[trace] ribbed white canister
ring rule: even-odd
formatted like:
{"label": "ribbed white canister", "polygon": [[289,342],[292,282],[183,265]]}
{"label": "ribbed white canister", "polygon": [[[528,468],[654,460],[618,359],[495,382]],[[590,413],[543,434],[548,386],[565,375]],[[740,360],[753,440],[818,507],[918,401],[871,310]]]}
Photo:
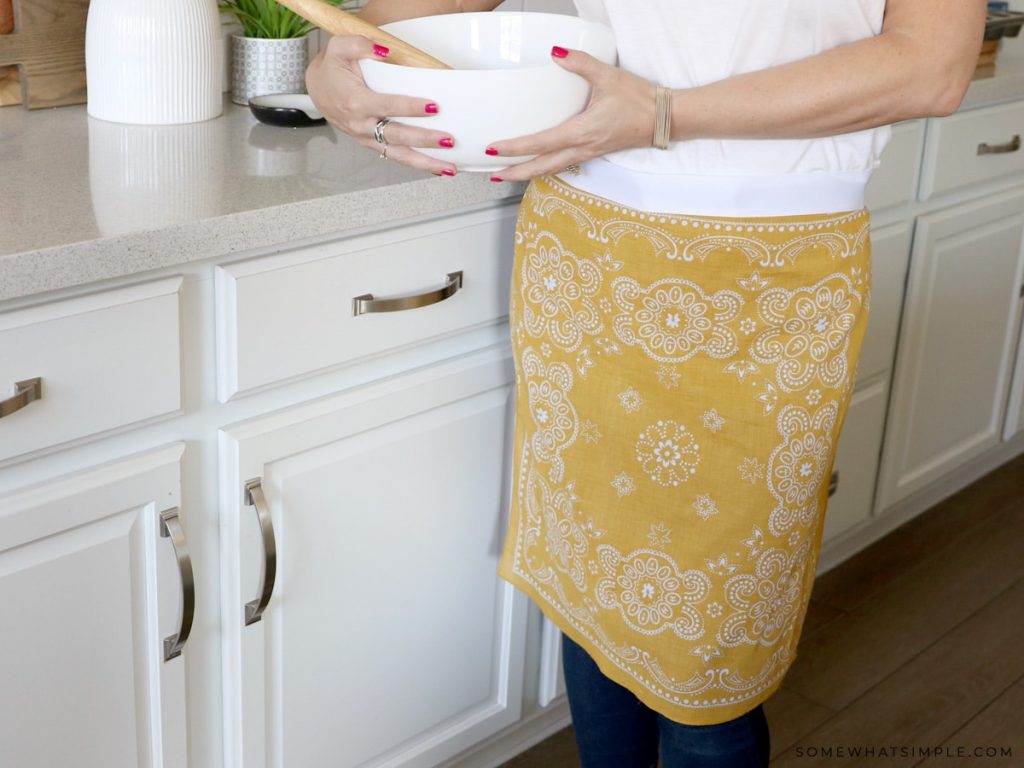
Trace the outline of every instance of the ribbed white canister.
{"label": "ribbed white canister", "polygon": [[216,0],[91,0],[86,31],[87,112],[93,117],[114,122],[142,124],[173,124],[197,122],[217,117],[223,110],[222,92],[223,44]]}

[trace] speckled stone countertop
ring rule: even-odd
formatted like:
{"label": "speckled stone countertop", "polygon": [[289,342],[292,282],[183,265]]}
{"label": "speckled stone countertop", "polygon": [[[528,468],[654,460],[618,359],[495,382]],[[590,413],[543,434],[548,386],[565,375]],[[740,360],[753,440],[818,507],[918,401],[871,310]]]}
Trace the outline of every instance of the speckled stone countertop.
{"label": "speckled stone countertop", "polygon": [[258,122],[247,109],[226,101],[221,117],[188,125],[140,126],[111,123],[88,117],[84,105],[31,111],[11,106],[0,110],[0,301],[7,299],[189,262],[293,243],[320,240],[352,230],[461,209],[521,195],[526,183],[492,183],[483,173],[441,177],[378,158],[378,154],[328,126],[298,129],[271,127]]}
{"label": "speckled stone countertop", "polygon": [[[488,204],[522,194],[525,183],[491,183],[485,174],[462,174],[454,178],[438,177],[379,159],[377,154],[330,128],[282,129],[259,124],[246,109],[227,102],[222,117],[201,123],[176,126],[130,126],[90,119],[83,106],[31,111],[12,106],[0,110],[0,301],[205,259],[344,235],[349,231]],[[1024,97],[1024,39],[1006,39],[994,77],[973,81],[961,110]]]}

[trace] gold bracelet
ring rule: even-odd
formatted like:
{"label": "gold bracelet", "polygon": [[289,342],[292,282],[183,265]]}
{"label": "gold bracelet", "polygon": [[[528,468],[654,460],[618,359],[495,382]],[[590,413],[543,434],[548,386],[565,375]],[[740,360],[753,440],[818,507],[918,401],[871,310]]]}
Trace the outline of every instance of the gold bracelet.
{"label": "gold bracelet", "polygon": [[667,149],[670,141],[672,116],[672,89],[666,87],[656,86],[655,102],[656,112],[653,145],[660,149]]}

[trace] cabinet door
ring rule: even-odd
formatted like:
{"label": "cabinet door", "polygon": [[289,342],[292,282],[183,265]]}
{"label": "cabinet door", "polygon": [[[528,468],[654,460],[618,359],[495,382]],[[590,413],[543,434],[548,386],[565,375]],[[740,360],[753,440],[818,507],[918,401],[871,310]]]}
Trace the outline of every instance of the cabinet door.
{"label": "cabinet door", "polygon": [[829,497],[822,541],[828,541],[865,522],[871,517],[883,433],[887,390],[886,381],[879,380],[866,387],[859,388],[853,393],[840,436],[833,471],[834,493]]}
{"label": "cabinet door", "polygon": [[882,465],[880,508],[886,508],[1000,442],[1020,317],[1020,287],[1024,277],[1024,189],[1019,188],[919,217],[917,225],[894,377]]}
{"label": "cabinet door", "polygon": [[[437,765],[520,719],[527,599],[496,574],[507,523],[514,369],[508,344],[222,430],[223,511],[222,540],[226,766],[293,768]],[[247,625],[243,605],[255,599],[273,571],[273,594],[260,620]],[[268,519],[261,531],[256,508],[244,504],[243,484],[258,477]],[[266,560],[269,544],[277,562]]]}
{"label": "cabinet door", "polygon": [[538,701],[541,706],[548,706],[563,697],[566,693],[561,649],[562,643],[562,633],[545,615],[542,619],[542,630],[540,668],[540,677],[538,689]]}
{"label": "cabinet door", "polygon": [[868,326],[857,365],[856,373],[858,385],[892,368],[896,347],[911,245],[911,228],[908,223],[901,222],[871,231],[871,289]]}
{"label": "cabinet door", "polygon": [[[1019,333],[1015,367],[1011,384],[1005,425],[1003,432],[1003,441],[1009,441],[1024,431],[1024,317],[1022,317],[1022,323]],[[1022,284],[1020,296],[1024,299],[1024,284]]]}
{"label": "cabinet door", "polygon": [[115,768],[187,766],[184,656],[178,655],[165,661],[165,638],[178,639],[182,621],[191,622],[191,569],[179,535],[178,521],[170,520],[169,537],[161,537],[161,513],[178,507],[180,463],[184,445],[180,443],[0,497],[0,603],[3,607],[0,647],[0,764],[14,768]]}

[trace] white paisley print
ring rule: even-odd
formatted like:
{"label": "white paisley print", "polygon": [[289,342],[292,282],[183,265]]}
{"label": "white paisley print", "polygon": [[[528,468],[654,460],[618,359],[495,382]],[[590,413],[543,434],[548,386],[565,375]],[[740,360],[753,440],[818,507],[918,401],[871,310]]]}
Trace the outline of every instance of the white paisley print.
{"label": "white paisley print", "polygon": [[809,542],[804,541],[802,546],[790,555],[782,548],[770,548],[759,556],[753,573],[745,572],[726,579],[723,586],[728,606],[732,610],[721,623],[717,636],[718,642],[723,646],[758,643],[770,647],[777,642],[799,609],[805,564],[810,548]]}
{"label": "white paisley print", "polygon": [[717,358],[727,358],[737,351],[736,333],[729,324],[738,314],[743,301],[735,291],[719,291],[711,296],[705,296],[700,287],[687,280],[667,278],[644,289],[631,277],[622,276],[612,280],[613,298],[621,311],[613,319],[613,328],[618,338],[627,345],[641,345],[651,358],[663,362],[681,362],[701,352]]}
{"label": "white paisley print", "polygon": [[783,407],[777,418],[778,428],[782,441],[773,451],[768,462],[769,486],[778,504],[769,517],[769,529],[778,536],[787,531],[797,522],[808,525],[814,522],[818,508],[818,493],[830,470],[833,453],[832,433],[837,419],[839,407],[837,401],[831,400],[815,411],[813,416],[800,405],[790,404]]}
{"label": "white paisley print", "polygon": [[794,660],[815,572],[833,465],[867,323],[871,273],[868,210],[785,217],[721,218],[638,211],[581,191],[551,175],[531,180],[519,211],[509,303],[509,323],[515,366],[515,418],[511,507],[498,573],[533,599],[550,621],[589,651],[604,673],[672,720],[697,725],[723,722],[744,714],[775,692]]}
{"label": "white paisley print", "polygon": [[567,351],[577,350],[586,334],[598,334],[603,326],[600,314],[593,300],[601,284],[602,271],[593,260],[577,258],[572,252],[564,248],[556,237],[550,233],[545,233],[527,247],[528,253],[522,262],[523,302],[523,320],[525,329],[533,338],[547,338],[555,345]]}
{"label": "white paisley print", "polygon": [[661,485],[678,485],[689,480],[690,476],[695,473],[699,458],[699,446],[694,437],[683,425],[671,420],[659,420],[657,423],[650,425],[641,432],[636,448],[636,459],[650,479]]}
{"label": "white paisley print", "polygon": [[559,362],[547,363],[531,349],[527,349],[522,356],[522,369],[526,377],[526,386],[530,412],[536,427],[532,437],[533,448],[538,458],[550,464],[551,480],[561,479],[563,471],[561,452],[576,439],[578,428],[577,414],[567,395],[573,384],[573,373],[567,364]]}
{"label": "white paisley print", "polygon": [[624,556],[612,545],[599,545],[597,555],[605,576],[596,583],[596,600],[601,607],[619,610],[625,622],[636,631],[647,634],[657,634],[669,628],[682,639],[693,640],[704,636],[704,623],[700,613],[693,605],[702,601],[710,589],[710,578],[700,570],[693,569],[680,573],[677,565],[661,551],[647,549],[638,550]]}
{"label": "white paisley print", "polygon": [[534,536],[544,535],[543,545],[554,568],[567,576],[579,590],[586,589],[586,570],[583,558],[589,550],[589,539],[575,515],[573,484],[569,483],[565,488],[550,488],[537,471],[531,471],[527,479],[525,498],[530,519],[536,523]]}
{"label": "white paisley print", "polygon": [[855,310],[863,297],[853,289],[850,277],[843,273],[837,273],[812,286],[791,291],[781,288],[767,290],[759,296],[757,302],[760,319],[768,328],[756,336],[751,345],[751,355],[757,362],[776,364],[776,382],[786,391],[800,390],[815,380],[830,388],[840,388],[847,375],[847,361],[846,350],[856,318]]}

